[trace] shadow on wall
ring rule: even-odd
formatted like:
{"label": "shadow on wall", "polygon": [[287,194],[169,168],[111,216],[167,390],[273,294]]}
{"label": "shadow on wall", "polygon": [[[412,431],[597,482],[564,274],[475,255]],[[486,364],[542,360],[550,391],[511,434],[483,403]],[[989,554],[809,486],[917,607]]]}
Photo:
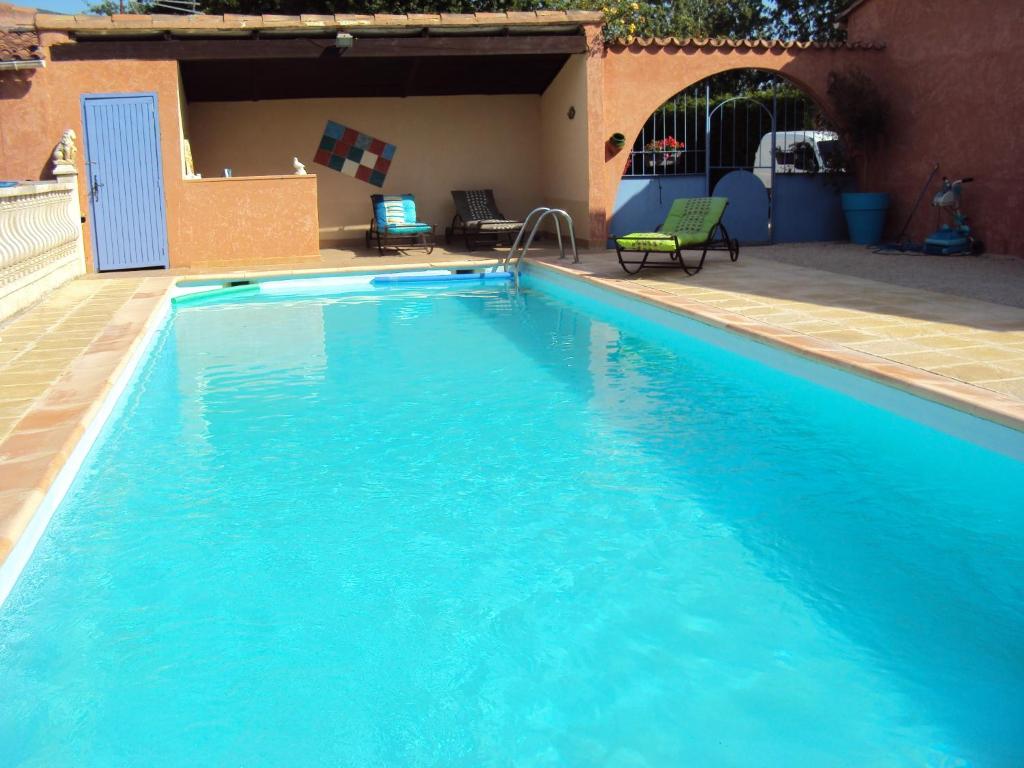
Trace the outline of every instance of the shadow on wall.
{"label": "shadow on wall", "polygon": [[704,174],[692,175],[623,178],[619,184],[608,231],[608,246],[613,247],[612,237],[634,232],[652,231],[663,222],[674,200],[678,198],[701,197],[705,195],[706,183]]}
{"label": "shadow on wall", "polygon": [[32,87],[32,78],[34,74],[34,70],[20,71],[13,71],[0,73],[0,100],[11,100],[20,99],[26,96]]}

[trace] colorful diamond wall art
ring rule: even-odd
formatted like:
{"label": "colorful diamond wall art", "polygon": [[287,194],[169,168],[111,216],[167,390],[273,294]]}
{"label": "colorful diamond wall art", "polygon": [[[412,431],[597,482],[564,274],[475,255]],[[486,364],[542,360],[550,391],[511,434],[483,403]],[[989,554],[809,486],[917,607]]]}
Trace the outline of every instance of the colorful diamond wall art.
{"label": "colorful diamond wall art", "polygon": [[395,146],[335,122],[327,121],[323,136],[313,159],[317,163],[378,187],[382,187],[396,150]]}

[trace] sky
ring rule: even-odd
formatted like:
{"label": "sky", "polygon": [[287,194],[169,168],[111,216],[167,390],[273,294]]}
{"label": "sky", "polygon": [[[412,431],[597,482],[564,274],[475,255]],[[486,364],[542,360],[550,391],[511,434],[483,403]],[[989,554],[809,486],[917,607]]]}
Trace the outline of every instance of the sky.
{"label": "sky", "polygon": [[86,11],[86,4],[85,0],[42,0],[38,5],[21,2],[17,0],[8,0],[12,4],[22,7],[37,7],[42,11],[61,13],[82,13]]}

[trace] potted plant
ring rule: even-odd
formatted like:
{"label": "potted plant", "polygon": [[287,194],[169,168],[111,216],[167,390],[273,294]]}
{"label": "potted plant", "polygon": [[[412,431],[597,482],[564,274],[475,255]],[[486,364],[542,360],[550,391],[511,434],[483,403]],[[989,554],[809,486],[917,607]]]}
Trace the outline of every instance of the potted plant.
{"label": "potted plant", "polygon": [[[889,121],[889,105],[868,76],[856,68],[846,72],[830,72],[828,90],[836,126],[846,148],[847,158],[846,168],[851,171],[850,164],[859,160],[862,165],[861,179],[867,179],[868,156],[878,148],[887,130]],[[882,238],[886,216],[890,203],[888,194],[875,192],[842,193],[842,204],[852,242],[867,245],[877,244]]]}
{"label": "potted plant", "polygon": [[654,156],[648,159],[648,165],[652,167],[661,167],[666,168],[674,166],[685,147],[685,142],[676,140],[672,135],[664,138],[650,141],[644,147],[645,151],[657,153]]}

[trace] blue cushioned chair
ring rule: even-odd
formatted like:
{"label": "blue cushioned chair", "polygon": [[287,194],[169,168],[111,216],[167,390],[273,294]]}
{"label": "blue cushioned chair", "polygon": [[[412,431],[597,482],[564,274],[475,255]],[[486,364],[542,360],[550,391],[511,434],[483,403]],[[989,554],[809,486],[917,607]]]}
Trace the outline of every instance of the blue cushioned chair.
{"label": "blue cushioned chair", "polygon": [[382,256],[385,248],[394,248],[401,251],[407,248],[424,248],[428,254],[432,252],[435,242],[435,234],[433,225],[417,221],[415,202],[413,194],[393,195],[373,194],[371,198],[373,217],[366,235],[366,244],[369,249],[374,242]]}

